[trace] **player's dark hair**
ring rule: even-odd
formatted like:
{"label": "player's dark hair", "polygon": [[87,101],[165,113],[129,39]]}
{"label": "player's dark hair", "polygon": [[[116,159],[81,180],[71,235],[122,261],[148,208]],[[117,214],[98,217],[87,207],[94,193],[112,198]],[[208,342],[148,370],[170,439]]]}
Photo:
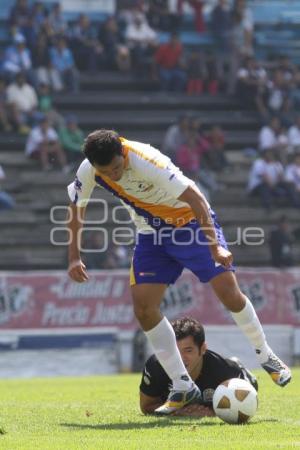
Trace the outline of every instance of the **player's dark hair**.
{"label": "player's dark hair", "polygon": [[111,163],[115,156],[119,156],[122,155],[122,144],[119,136],[117,132],[113,130],[100,129],[94,131],[88,135],[86,139],[84,144],[83,151],[86,157],[92,165],[97,164],[101,166],[105,166]]}
{"label": "player's dark hair", "polygon": [[196,320],[189,317],[185,317],[171,322],[173,328],[176,336],[176,340],[180,340],[185,338],[191,336],[198,347],[201,347],[205,340],[205,334],[203,326]]}

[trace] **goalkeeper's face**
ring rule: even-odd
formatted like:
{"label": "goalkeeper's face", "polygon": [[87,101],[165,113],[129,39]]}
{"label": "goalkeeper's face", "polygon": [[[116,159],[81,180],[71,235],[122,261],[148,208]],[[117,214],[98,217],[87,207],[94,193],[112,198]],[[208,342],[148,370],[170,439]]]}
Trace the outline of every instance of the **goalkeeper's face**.
{"label": "goalkeeper's face", "polygon": [[99,165],[95,163],[94,166],[99,174],[107,177],[111,180],[114,181],[118,181],[122,178],[125,166],[125,158],[121,155],[119,155],[114,157],[110,164],[106,165]]}
{"label": "goalkeeper's face", "polygon": [[206,350],[206,346],[205,341],[200,348],[195,342],[192,336],[188,336],[182,339],[177,340],[177,346],[181,355],[184,364],[189,374],[193,375],[194,372],[199,370],[202,366],[203,360],[203,356]]}

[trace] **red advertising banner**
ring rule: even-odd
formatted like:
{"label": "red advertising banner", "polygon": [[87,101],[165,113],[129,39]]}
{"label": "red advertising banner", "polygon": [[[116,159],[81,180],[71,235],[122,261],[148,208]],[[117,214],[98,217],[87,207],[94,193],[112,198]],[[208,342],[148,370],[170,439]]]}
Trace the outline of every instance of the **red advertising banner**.
{"label": "red advertising banner", "polygon": [[[101,327],[116,326],[123,330],[135,330],[138,326],[134,316],[131,300],[128,271],[108,271],[90,272],[90,281],[80,284],[71,281],[65,272],[31,272],[27,273],[9,272],[0,272],[0,329],[19,329],[69,327]],[[291,269],[282,271],[271,269],[238,269],[237,276],[241,287],[251,300],[262,322],[266,324],[287,324],[300,326],[300,269]],[[216,298],[209,284],[201,284],[192,273],[185,272],[174,286],[169,287],[162,304],[163,313],[171,319],[186,315],[196,318],[204,324],[216,324],[224,325],[233,323],[230,315]]]}

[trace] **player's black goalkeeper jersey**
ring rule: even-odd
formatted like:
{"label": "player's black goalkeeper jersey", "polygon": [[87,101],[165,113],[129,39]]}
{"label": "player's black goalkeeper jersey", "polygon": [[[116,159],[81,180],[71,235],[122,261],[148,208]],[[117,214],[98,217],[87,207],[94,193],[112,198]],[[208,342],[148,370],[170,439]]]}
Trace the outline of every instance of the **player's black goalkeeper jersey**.
{"label": "player's black goalkeeper jersey", "polygon": [[[243,368],[239,367],[236,362],[224,358],[218,354],[210,350],[207,350],[203,357],[203,364],[201,373],[195,381],[196,385],[200,388],[203,398],[204,405],[211,406],[212,404],[212,398],[215,390],[219,384],[228,379],[233,378],[240,378],[247,379],[251,382]],[[140,388],[141,392],[152,397],[160,397],[163,402],[167,399],[172,384],[170,379],[160,364],[154,354],[147,361],[144,368]]]}

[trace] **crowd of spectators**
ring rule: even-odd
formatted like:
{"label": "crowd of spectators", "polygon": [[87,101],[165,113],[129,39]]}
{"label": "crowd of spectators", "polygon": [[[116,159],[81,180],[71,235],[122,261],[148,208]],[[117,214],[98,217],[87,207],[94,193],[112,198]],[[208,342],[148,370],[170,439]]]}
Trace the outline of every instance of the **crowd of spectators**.
{"label": "crowd of spectators", "polygon": [[293,124],[288,128],[284,127],[282,123],[278,117],[272,117],[267,124],[263,126],[259,134],[258,145],[258,157],[253,163],[249,176],[248,191],[251,196],[258,196],[263,206],[268,210],[276,206],[276,204],[285,204],[292,207],[300,208],[300,117],[298,116]]}
{"label": "crowd of spectators", "polygon": [[[252,54],[253,22],[250,11],[246,7],[244,0],[235,0],[233,6],[225,0],[219,0],[210,15],[209,23],[205,23],[202,12],[205,1],[199,0],[178,0],[176,8],[170,11],[168,0],[118,0],[115,14],[97,21],[82,13],[71,22],[66,22],[59,2],[49,6],[40,1],[17,0],[11,11],[9,21],[11,40],[1,58],[1,73],[7,84],[13,81],[17,73],[22,72],[26,75],[27,81],[37,89],[40,82],[49,85],[54,92],[65,90],[79,92],[79,73],[85,71],[95,73],[107,69],[114,69],[126,72],[131,71],[137,75],[156,77],[160,80],[161,89],[201,93],[206,85],[209,92],[214,93],[225,86],[228,91],[232,90],[238,64],[243,56]],[[184,7],[186,3],[195,13],[194,31],[200,33],[209,32],[214,42],[213,52],[201,52],[198,47],[191,51],[182,44],[180,33],[184,25]],[[170,38],[167,44],[161,42],[161,32],[170,33]],[[178,82],[171,83],[168,78],[179,78]],[[224,71],[225,65],[228,70]]]}
{"label": "crowd of spectators", "polygon": [[221,189],[222,185],[217,182],[217,174],[227,169],[228,163],[225,152],[225,134],[221,127],[215,125],[207,129],[201,123],[200,119],[196,116],[185,114],[178,118],[178,121],[170,126],[166,131],[162,145],[162,151],[172,159],[184,172],[188,176],[197,182],[210,198],[210,194]]}

